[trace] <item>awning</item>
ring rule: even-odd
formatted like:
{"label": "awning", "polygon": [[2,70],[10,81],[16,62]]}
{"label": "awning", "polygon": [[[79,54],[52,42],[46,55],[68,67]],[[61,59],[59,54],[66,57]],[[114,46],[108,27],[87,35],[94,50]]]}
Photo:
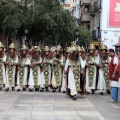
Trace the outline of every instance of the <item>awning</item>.
{"label": "awning", "polygon": [[99,46],[99,41],[94,41],[94,40],[90,42],[90,44],[94,44],[95,46]]}

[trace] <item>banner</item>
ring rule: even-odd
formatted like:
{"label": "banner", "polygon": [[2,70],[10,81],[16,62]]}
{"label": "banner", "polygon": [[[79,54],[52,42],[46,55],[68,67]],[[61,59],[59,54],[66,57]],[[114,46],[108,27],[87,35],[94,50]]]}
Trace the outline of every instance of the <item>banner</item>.
{"label": "banner", "polygon": [[120,0],[110,0],[109,11],[109,17],[108,20],[109,18],[108,26],[111,27],[120,27]]}

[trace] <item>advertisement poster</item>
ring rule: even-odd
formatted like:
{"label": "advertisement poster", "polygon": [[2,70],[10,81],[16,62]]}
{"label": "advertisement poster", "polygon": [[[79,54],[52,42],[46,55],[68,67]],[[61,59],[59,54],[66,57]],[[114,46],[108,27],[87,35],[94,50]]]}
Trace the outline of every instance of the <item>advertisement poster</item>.
{"label": "advertisement poster", "polygon": [[110,0],[109,11],[109,17],[108,20],[109,18],[108,26],[111,27],[120,27],[120,0]]}

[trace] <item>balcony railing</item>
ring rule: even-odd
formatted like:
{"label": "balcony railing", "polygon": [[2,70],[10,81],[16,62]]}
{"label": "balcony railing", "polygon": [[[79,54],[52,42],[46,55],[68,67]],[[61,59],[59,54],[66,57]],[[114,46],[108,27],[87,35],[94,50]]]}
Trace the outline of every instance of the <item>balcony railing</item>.
{"label": "balcony railing", "polygon": [[100,8],[101,10],[101,0],[97,0],[94,4],[94,12],[97,12]]}

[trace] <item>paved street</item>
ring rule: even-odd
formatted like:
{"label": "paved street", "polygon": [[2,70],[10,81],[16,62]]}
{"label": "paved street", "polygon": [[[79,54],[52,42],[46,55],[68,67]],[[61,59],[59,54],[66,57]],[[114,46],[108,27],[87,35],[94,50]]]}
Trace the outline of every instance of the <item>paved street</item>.
{"label": "paved street", "polygon": [[[64,94],[63,93],[55,92],[57,93],[47,92],[42,92],[44,93],[36,92],[31,92],[31,93],[27,91],[23,92],[23,91],[18,92],[14,91],[4,92],[4,90],[0,91],[0,120],[120,120],[120,102],[118,103],[111,103],[107,102],[110,100],[110,95],[105,94],[104,96],[100,96],[98,92],[94,95],[90,94],[91,95],[87,95],[81,96],[79,95],[77,100],[75,101],[74,101]],[[120,96],[120,90],[119,92],[119,98]]]}

